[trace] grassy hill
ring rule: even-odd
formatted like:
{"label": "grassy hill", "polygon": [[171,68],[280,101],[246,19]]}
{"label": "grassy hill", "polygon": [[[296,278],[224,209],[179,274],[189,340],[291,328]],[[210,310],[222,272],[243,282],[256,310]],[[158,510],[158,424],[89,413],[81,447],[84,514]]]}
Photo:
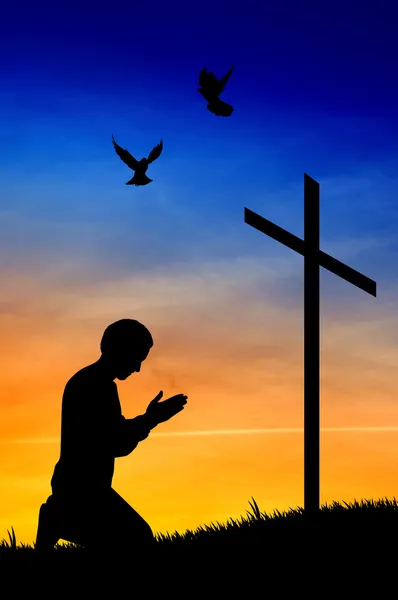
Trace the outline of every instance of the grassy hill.
{"label": "grassy hill", "polygon": [[[224,525],[218,522],[199,527],[194,531],[187,530],[184,534],[157,534],[156,550],[150,555],[133,554],[128,557],[116,558],[114,549],[104,549],[104,555],[94,561],[86,556],[83,548],[72,544],[56,545],[50,557],[43,559],[37,557],[32,546],[17,543],[14,530],[8,531],[9,539],[0,542],[0,564],[3,577],[10,575],[15,584],[15,577],[26,574],[27,581],[56,578],[67,586],[78,580],[92,586],[98,585],[102,577],[112,579],[117,574],[116,583],[124,579],[131,587],[131,576],[135,582],[130,592],[134,597],[134,586],[148,585],[151,590],[179,589],[177,583],[186,580],[198,590],[204,585],[209,597],[219,585],[219,590],[230,593],[240,587],[247,592],[264,586],[269,591],[293,586],[297,593],[299,585],[312,584],[322,575],[328,579],[322,583],[328,588],[344,575],[346,582],[355,582],[356,592],[368,579],[383,570],[390,560],[396,564],[395,553],[398,537],[398,503],[395,499],[363,500],[349,504],[336,502],[322,506],[316,518],[308,519],[301,507],[284,512],[262,513],[252,497],[246,516],[237,520],[229,519]],[[20,586],[25,584],[22,576],[19,581]],[[386,579],[379,580],[379,589]]]}

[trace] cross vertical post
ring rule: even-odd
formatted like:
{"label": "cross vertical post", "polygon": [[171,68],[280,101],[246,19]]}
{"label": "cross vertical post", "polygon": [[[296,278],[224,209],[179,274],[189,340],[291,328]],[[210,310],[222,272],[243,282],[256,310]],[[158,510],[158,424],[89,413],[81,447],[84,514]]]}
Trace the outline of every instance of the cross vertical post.
{"label": "cross vertical post", "polygon": [[247,208],[244,209],[244,219],[246,223],[300,254],[304,257],[304,509],[306,516],[315,517],[319,514],[320,494],[320,291],[320,266],[340,277],[376,298],[376,282],[320,250],[320,226],[319,183],[304,173],[304,240],[301,239]]}
{"label": "cross vertical post", "polygon": [[304,265],[304,503],[308,517],[316,514],[318,510],[320,497],[320,325],[319,314],[320,292],[319,287],[320,273],[318,256],[320,239],[320,231],[319,184],[308,176],[304,174],[304,242],[305,246]]}

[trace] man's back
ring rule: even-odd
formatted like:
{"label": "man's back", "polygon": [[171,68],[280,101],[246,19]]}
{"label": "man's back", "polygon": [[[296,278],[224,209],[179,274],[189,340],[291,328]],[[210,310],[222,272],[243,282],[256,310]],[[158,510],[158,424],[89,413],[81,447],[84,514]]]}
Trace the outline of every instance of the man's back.
{"label": "man's back", "polygon": [[85,491],[89,492],[98,491],[111,487],[114,470],[115,446],[124,418],[121,413],[121,407],[115,382],[104,376],[95,363],[78,371],[66,384],[62,401],[61,446],[60,458],[55,467],[51,482],[53,493],[62,492]]}

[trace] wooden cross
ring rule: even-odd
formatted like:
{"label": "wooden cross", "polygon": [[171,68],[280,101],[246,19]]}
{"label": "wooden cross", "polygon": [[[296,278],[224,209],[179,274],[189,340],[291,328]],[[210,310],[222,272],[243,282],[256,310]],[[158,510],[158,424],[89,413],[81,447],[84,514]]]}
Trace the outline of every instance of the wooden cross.
{"label": "wooden cross", "polygon": [[245,207],[244,212],[244,219],[246,223],[304,256],[304,511],[307,516],[315,516],[319,513],[320,495],[320,350],[319,332],[320,326],[319,303],[319,266],[323,267],[368,293],[376,298],[376,282],[356,271],[320,250],[319,197],[319,183],[304,173],[304,241]]}

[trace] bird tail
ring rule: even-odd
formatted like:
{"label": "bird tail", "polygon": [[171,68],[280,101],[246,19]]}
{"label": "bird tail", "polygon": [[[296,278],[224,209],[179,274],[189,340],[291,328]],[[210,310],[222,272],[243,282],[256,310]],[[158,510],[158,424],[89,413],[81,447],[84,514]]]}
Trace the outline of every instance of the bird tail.
{"label": "bird tail", "polygon": [[153,180],[149,178],[144,174],[139,174],[135,173],[134,177],[125,184],[128,185],[134,185],[139,186],[146,185],[153,181]]}
{"label": "bird tail", "polygon": [[218,98],[216,98],[207,105],[208,110],[214,114],[218,116],[227,117],[231,115],[234,110],[232,106],[224,102]]}

